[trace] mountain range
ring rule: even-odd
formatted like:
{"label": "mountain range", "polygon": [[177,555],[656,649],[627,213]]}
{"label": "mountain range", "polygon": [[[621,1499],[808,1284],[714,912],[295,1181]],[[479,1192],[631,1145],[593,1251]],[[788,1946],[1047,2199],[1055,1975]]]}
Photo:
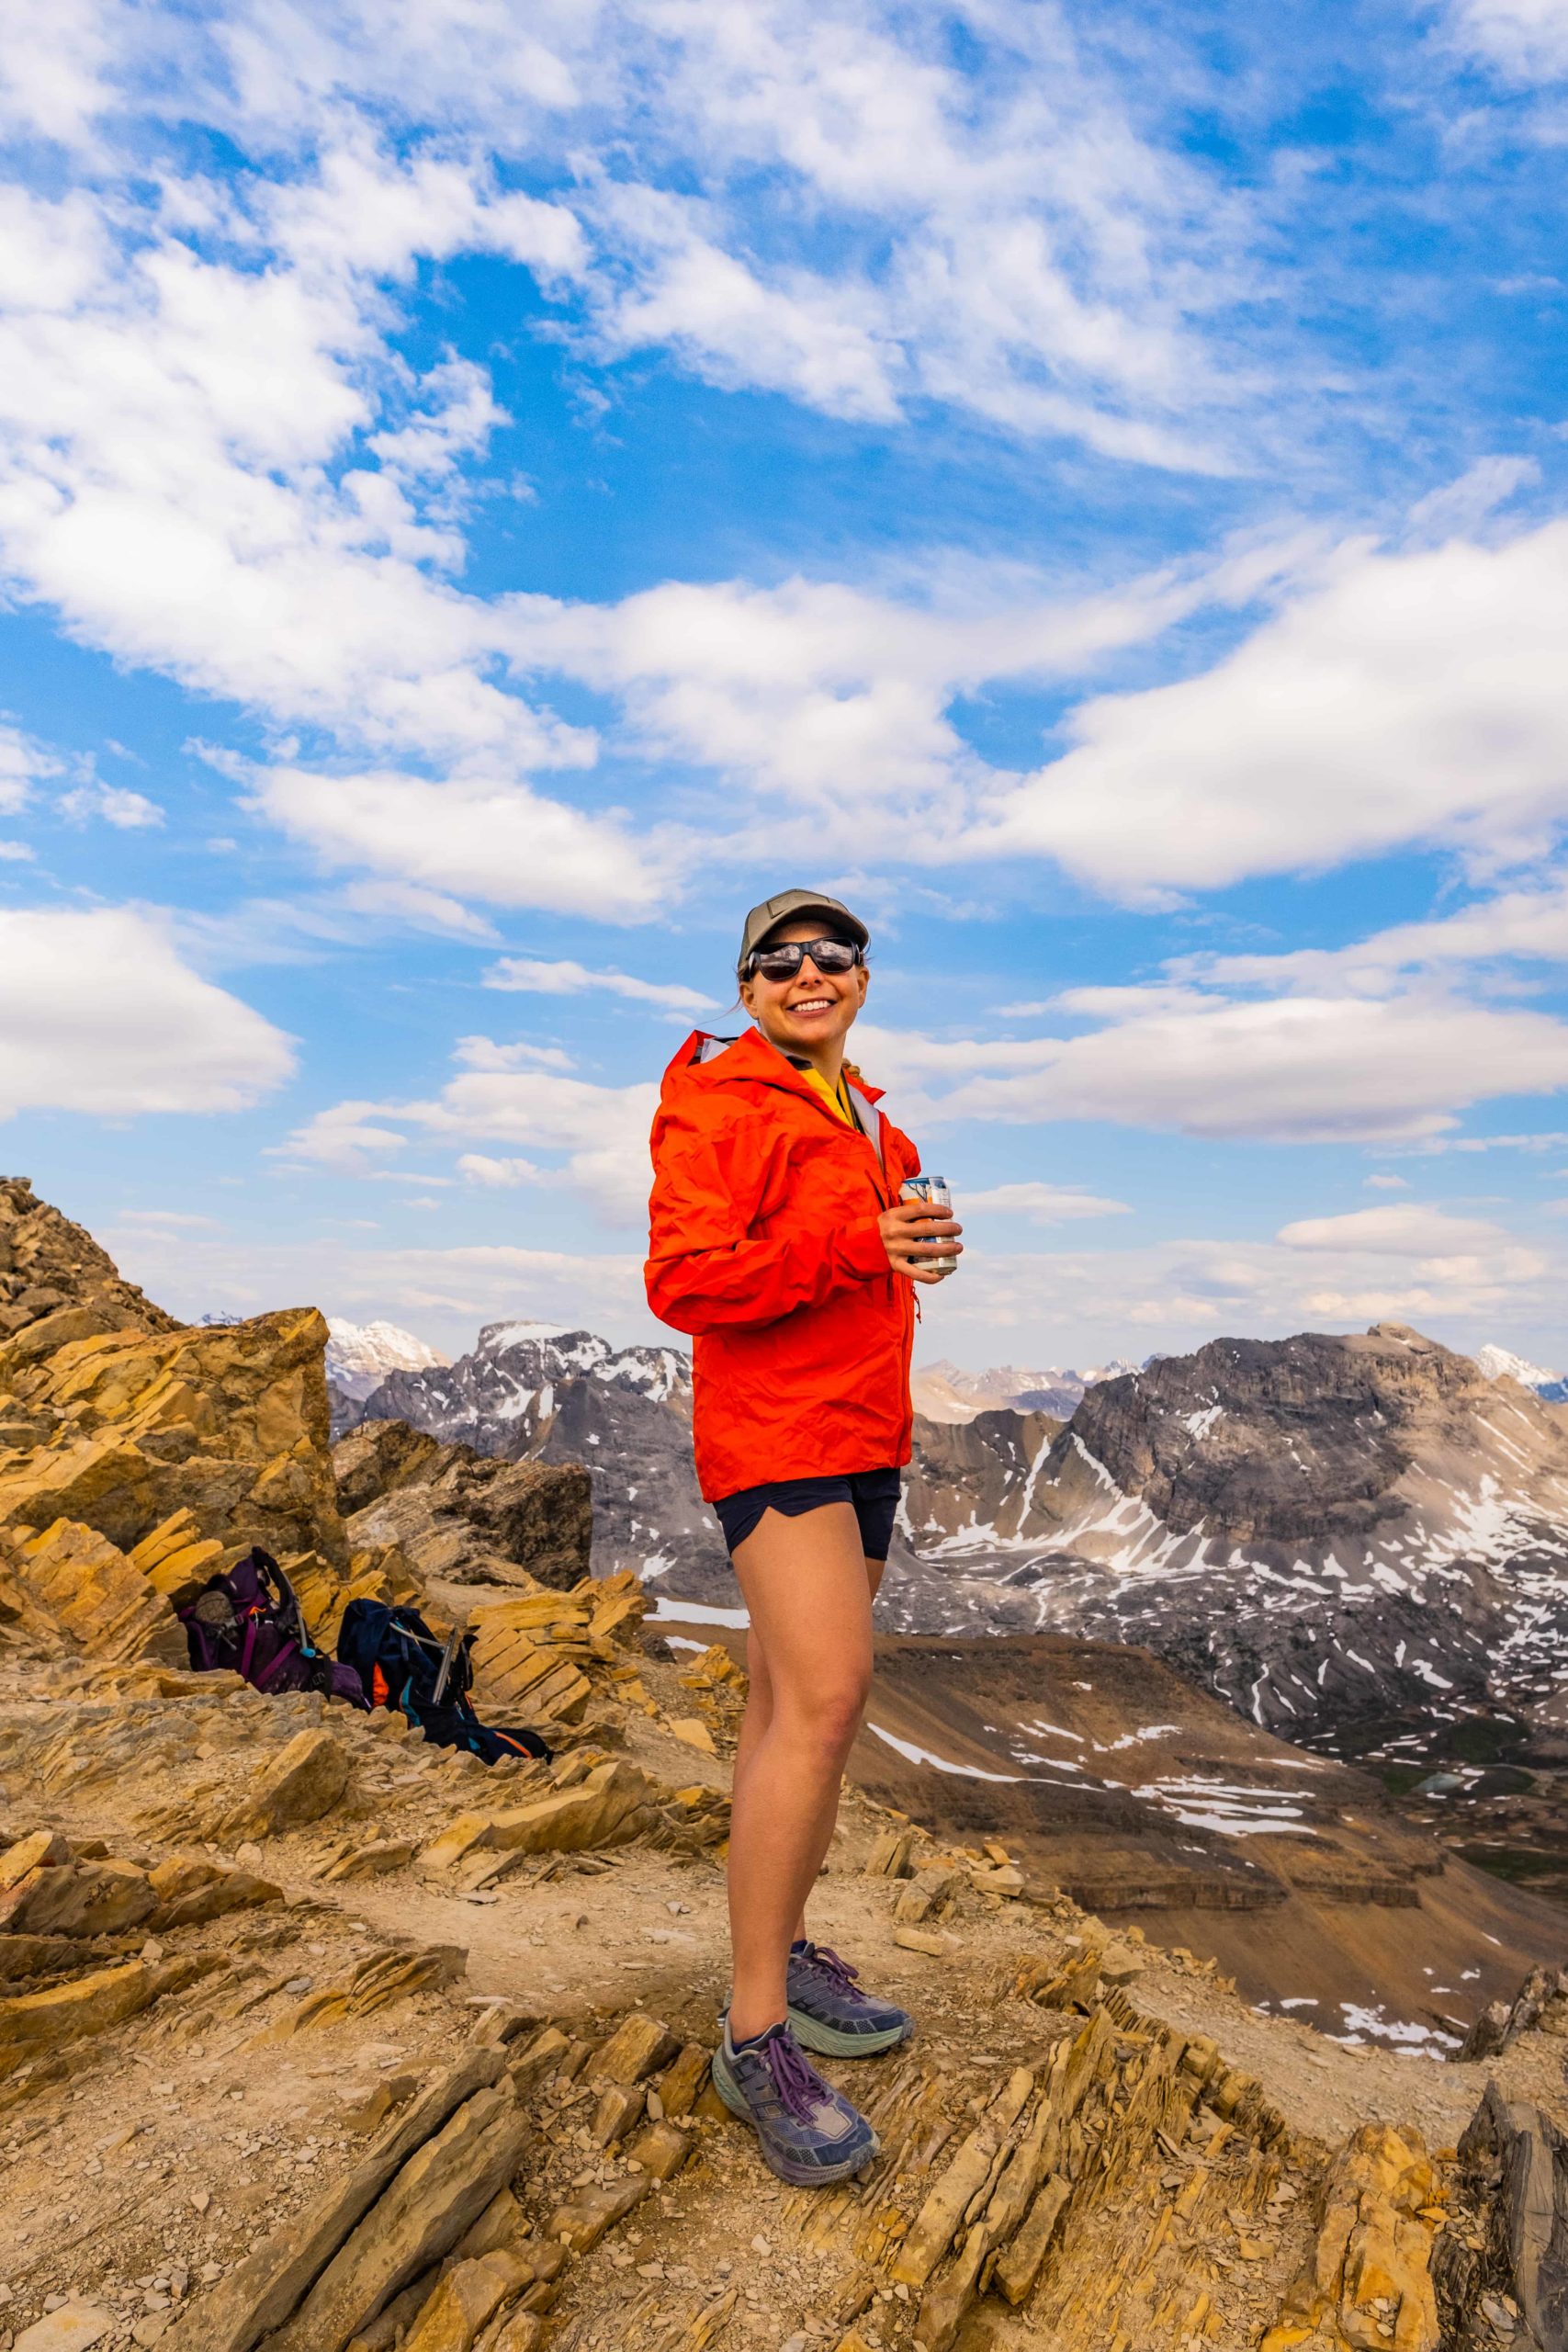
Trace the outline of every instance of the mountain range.
{"label": "mountain range", "polygon": [[1134,1364],[1118,1359],[1084,1373],[1058,1366],[1030,1371],[1008,1365],[977,1372],[964,1371],[944,1359],[915,1369],[911,1385],[916,1411],[930,1422],[960,1422],[972,1419],[981,1411],[1001,1408],[1020,1411],[1043,1411],[1066,1420],[1081,1400],[1086,1389],[1098,1382],[1134,1371]]}
{"label": "mountain range", "polygon": [[[1392,1322],[1358,1335],[1302,1334],[1280,1341],[1227,1340],[1090,1382],[1065,1419],[1032,1404],[1055,1375],[932,1372],[965,1411],[918,1418],[901,1519],[878,1615],[887,1631],[915,1636],[1046,1633],[1146,1645],[1263,1727],[1294,1742],[1420,1758],[1476,1713],[1554,1726],[1568,1709],[1568,1414],[1506,1370],[1500,1374]],[[736,1594],[720,1537],[690,1467],[690,1360],[676,1347],[616,1348],[588,1331],[515,1321],[491,1325],[456,1363],[393,1371],[365,1400],[337,1396],[339,1419],[396,1419],[494,1456],[586,1463],[593,1484],[596,1570],[633,1567],[674,1601],[732,1608]]]}

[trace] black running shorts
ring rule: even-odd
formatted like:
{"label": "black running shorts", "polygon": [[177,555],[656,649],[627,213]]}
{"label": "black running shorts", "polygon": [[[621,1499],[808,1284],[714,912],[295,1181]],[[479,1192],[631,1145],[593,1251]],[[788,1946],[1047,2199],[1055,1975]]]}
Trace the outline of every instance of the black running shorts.
{"label": "black running shorts", "polygon": [[850,1502],[857,1516],[864,1557],[879,1562],[886,1558],[900,1495],[902,1473],[895,1467],[844,1475],[788,1479],[750,1487],[713,1503],[731,1555],[752,1533],[768,1509],[794,1518],[830,1503]]}

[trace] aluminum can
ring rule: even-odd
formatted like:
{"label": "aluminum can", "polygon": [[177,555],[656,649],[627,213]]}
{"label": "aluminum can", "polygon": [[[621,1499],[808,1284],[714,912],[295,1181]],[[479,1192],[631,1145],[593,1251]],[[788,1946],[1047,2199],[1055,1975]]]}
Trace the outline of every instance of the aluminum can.
{"label": "aluminum can", "polygon": [[[951,1196],[947,1182],[939,1176],[918,1175],[905,1180],[901,1192],[901,1199],[924,1201],[934,1212],[945,1216],[951,1212]],[[948,1274],[956,1270],[958,1262],[956,1255],[931,1259],[926,1261],[933,1271]]]}

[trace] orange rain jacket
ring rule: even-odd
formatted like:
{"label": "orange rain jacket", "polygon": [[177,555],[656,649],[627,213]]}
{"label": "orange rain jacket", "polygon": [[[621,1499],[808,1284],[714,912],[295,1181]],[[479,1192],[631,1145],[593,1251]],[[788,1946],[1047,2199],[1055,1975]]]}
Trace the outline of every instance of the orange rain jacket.
{"label": "orange rain jacket", "polygon": [[694,1339],[694,1442],[699,1487],[708,1501],[770,1481],[899,1466],[909,1460],[914,1284],[890,1268],[876,1221],[919,1164],[914,1145],[875,1108],[879,1090],[852,1082],[864,1132],[844,1124],[790,1061],[754,1030],[730,1041],[694,1033],[668,1066],[650,1139],[654,1169],[646,1292],[654,1315]]}

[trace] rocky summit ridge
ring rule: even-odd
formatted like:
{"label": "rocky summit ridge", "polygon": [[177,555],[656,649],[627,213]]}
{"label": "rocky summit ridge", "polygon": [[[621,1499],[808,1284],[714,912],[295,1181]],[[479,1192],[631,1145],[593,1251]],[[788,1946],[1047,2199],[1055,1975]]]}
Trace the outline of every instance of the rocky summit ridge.
{"label": "rocky summit ridge", "polygon": [[[849,1791],[814,1920],[919,2018],[916,2042],[876,2065],[837,2069],[876,2123],[881,2151],[861,2177],[827,2194],[783,2190],[718,2100],[709,2073],[724,1978],[723,1844],[744,1672],[728,1648],[648,1621],[648,1589],[633,1573],[589,1577],[588,1473],[372,1418],[330,1453],[322,1318],[306,1307],[193,1330],[159,1315],[35,1202],[18,1216],[54,1254],[0,1356],[0,2336],[6,2352],[1186,2352],[1560,2351],[1568,2187],[1562,2068],[1568,1980],[1542,1968],[1517,1999],[1476,2009],[1474,2045],[1454,2061],[1350,2046],[1249,2007],[1211,1962],[1105,1926],[985,1824],[988,1768],[946,1774],[970,1799],[964,1820],[921,1821],[919,1759],[937,1661],[919,1650],[883,1750],[910,1770],[886,1800]],[[427,1746],[397,1712],[355,1713],[312,1691],[275,1697],[180,1664],[166,1594],[260,1537],[287,1557],[319,1640],[355,1590],[418,1598],[436,1625],[469,1619],[481,1708],[539,1726],[554,1753],[495,1766]],[[1101,1690],[1060,1726],[1111,1750],[1113,1693]]]}

